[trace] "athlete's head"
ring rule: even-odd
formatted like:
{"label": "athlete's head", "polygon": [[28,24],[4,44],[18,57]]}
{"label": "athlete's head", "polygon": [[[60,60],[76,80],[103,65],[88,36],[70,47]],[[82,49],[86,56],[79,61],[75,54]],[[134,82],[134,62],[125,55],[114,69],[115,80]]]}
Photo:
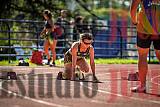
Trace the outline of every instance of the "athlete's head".
{"label": "athlete's head", "polygon": [[52,15],[50,11],[48,10],[44,10],[43,13],[44,18],[47,19],[49,18],[50,20],[52,17]]}
{"label": "athlete's head", "polygon": [[82,33],[81,35],[80,33],[80,38],[81,42],[85,45],[91,45],[93,41],[93,37],[91,33]]}

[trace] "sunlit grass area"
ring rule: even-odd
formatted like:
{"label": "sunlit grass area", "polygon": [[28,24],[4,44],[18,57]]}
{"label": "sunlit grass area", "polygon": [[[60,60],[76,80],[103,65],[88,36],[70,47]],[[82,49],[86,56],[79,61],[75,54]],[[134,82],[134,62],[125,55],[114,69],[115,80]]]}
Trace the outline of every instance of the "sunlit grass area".
{"label": "sunlit grass area", "polygon": [[[136,59],[123,59],[115,58],[111,58],[107,59],[109,58],[105,59],[99,58],[100,59],[95,59],[95,63],[98,64],[137,64],[138,62],[138,60]],[[14,61],[10,61],[10,64],[9,61],[0,61],[0,66],[18,66],[19,61],[18,60]],[[59,60],[55,60],[57,61],[55,62],[57,66],[63,66],[63,59],[57,59]],[[37,65],[33,63],[30,62],[30,60],[26,60],[26,62],[29,62],[29,66],[34,67],[39,66],[43,66],[41,65]],[[158,64],[159,63],[158,60],[151,60],[150,63],[154,64]],[[86,60],[89,62],[89,59]]]}
{"label": "sunlit grass area", "polygon": [[[3,60],[5,61],[0,61],[0,66],[18,66],[19,62],[18,60],[12,61],[8,62],[10,61]],[[35,66],[36,68],[37,65],[33,63],[32,63],[28,60],[25,61],[28,62],[30,66],[34,66],[33,67]]]}
{"label": "sunlit grass area", "polygon": [[115,58],[109,59],[105,59],[99,58],[101,59],[96,59],[95,62],[97,64],[136,64],[138,61],[135,59],[123,59]]}

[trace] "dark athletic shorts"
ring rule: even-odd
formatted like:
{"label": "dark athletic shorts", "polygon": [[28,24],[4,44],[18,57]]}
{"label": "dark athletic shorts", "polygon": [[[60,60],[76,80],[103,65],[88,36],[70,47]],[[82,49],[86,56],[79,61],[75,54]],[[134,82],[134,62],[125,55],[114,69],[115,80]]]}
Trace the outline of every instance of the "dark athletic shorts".
{"label": "dark athletic shorts", "polygon": [[154,35],[139,33],[138,31],[137,36],[137,46],[141,48],[150,48],[151,43],[153,43],[154,49],[159,50],[160,50],[160,35]]}

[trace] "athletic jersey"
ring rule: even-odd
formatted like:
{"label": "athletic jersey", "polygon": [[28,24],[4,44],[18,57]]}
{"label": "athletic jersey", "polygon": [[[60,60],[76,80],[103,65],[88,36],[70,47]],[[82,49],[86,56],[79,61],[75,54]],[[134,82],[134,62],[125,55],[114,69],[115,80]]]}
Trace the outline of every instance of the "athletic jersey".
{"label": "athletic jersey", "polygon": [[51,28],[52,28],[53,24],[54,24],[52,20],[48,20],[46,21],[45,22],[45,26],[47,30],[48,30],[44,36],[44,38],[48,39],[51,45],[52,43],[53,45],[53,40],[57,40],[58,37],[55,32],[53,32]]}
{"label": "athletic jersey", "polygon": [[81,52],[80,49],[80,45],[82,44],[79,44],[77,54],[78,57],[85,57],[89,55],[89,53],[90,47],[87,48],[85,52]]}
{"label": "athletic jersey", "polygon": [[48,28],[52,28],[53,21],[52,20],[48,20],[46,21],[45,22],[45,27]]}
{"label": "athletic jersey", "polygon": [[140,7],[138,14],[138,21],[137,30],[138,32],[147,34],[160,35],[160,0],[141,0]]}
{"label": "athletic jersey", "polygon": [[[87,48],[85,52],[82,52],[80,51],[80,47],[81,43],[79,43],[78,46],[77,57],[77,61],[80,60],[89,55],[89,53],[90,47]],[[73,62],[72,61],[72,59],[71,48],[65,53],[64,60],[64,64],[69,63]]]}
{"label": "athletic jersey", "polygon": [[[81,52],[80,49],[81,42],[80,44],[79,42],[77,54],[77,58],[80,58],[87,57],[89,54],[90,47],[87,48],[85,52]],[[70,54],[71,56],[71,49],[69,49],[66,53],[66,54]]]}

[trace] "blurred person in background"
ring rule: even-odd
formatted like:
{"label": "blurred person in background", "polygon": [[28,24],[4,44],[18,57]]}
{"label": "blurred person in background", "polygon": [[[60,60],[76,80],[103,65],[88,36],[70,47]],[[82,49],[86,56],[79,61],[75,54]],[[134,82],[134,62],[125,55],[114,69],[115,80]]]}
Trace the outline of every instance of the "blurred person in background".
{"label": "blurred person in background", "polygon": [[[51,12],[48,10],[44,10],[43,12],[43,16],[45,20],[45,25],[41,33],[39,34],[44,37],[45,37],[44,46],[44,54],[47,56],[48,60],[47,65],[55,66],[56,55],[56,51],[55,48],[56,50],[57,38],[58,38],[55,32],[54,33],[55,27],[54,23],[53,21]],[[49,53],[49,47],[52,53],[52,59]]]}

